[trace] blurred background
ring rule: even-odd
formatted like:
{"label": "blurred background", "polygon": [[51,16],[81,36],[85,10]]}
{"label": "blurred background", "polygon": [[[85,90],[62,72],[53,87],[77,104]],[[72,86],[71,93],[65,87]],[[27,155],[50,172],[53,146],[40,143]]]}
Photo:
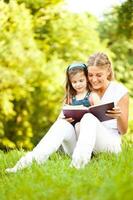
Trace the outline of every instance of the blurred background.
{"label": "blurred background", "polygon": [[5,151],[16,148],[20,149],[23,148],[28,150],[33,148],[46,132],[57,117],[61,109],[64,96],[65,74],[65,70],[68,64],[77,61],[86,62],[90,54],[100,51],[106,52],[109,56],[112,62],[113,67],[115,71],[115,76],[118,81],[122,83],[129,89],[130,99],[130,105],[129,128],[128,132],[123,139],[129,143],[133,143],[133,0],[111,0],[105,1],[101,0],[97,1],[93,0],[72,1],[56,0],[1,0],[0,3],[0,149]]}

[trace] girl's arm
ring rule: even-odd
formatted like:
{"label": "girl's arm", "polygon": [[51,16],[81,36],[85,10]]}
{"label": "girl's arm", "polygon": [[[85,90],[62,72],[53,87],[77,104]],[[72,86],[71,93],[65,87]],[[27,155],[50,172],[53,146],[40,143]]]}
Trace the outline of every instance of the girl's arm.
{"label": "girl's arm", "polygon": [[89,98],[89,102],[90,100],[91,105],[95,105],[100,103],[100,98],[98,94],[94,92],[91,92]]}
{"label": "girl's arm", "polygon": [[74,120],[71,118],[65,118],[65,117],[63,113],[63,111],[61,111],[57,119],[64,119],[69,122],[72,123]]}
{"label": "girl's arm", "polygon": [[65,119],[65,117],[62,110],[61,111],[59,115],[58,115],[57,119]]}

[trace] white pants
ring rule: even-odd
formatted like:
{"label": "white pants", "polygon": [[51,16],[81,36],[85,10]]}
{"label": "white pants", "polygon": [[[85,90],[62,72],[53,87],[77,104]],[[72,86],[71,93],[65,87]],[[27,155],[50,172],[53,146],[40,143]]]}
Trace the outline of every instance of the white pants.
{"label": "white pants", "polygon": [[100,121],[95,117],[91,114],[89,113],[84,115],[80,122],[80,133],[77,142],[76,137],[75,129],[70,123],[63,119],[58,119],[51,127],[47,133],[42,139],[39,143],[32,151],[28,153],[19,160],[13,169],[14,169],[15,173],[18,169],[26,168],[25,167],[31,164],[34,159],[38,164],[45,162],[51,154],[57,151],[61,144],[62,144],[64,150],[67,154],[72,155],[72,161],[71,165],[77,168],[80,168],[85,166],[89,161],[91,157],[92,151],[99,152],[105,151],[117,153],[121,151],[121,141],[119,135],[113,134],[107,129],[106,129]]}
{"label": "white pants", "polygon": [[71,164],[77,168],[80,168],[85,166],[89,161],[91,157],[92,151],[95,152],[106,152],[119,153],[121,150],[121,139],[119,134],[114,134],[113,135],[112,130],[107,129],[96,117],[89,113],[84,115],[80,122],[80,132],[78,140],[72,156],[72,162]]}
{"label": "white pants", "polygon": [[46,161],[51,154],[57,151],[61,144],[62,144],[63,147],[65,152],[69,155],[72,155],[74,149],[76,145],[76,139],[75,130],[73,126],[70,123],[63,119],[58,119],[51,127],[44,137],[41,140],[35,148],[30,152],[29,152],[19,160],[13,168],[9,168],[5,170],[8,172],[15,172],[20,169],[22,169],[30,165],[31,165],[34,160],[39,164],[40,164]]}

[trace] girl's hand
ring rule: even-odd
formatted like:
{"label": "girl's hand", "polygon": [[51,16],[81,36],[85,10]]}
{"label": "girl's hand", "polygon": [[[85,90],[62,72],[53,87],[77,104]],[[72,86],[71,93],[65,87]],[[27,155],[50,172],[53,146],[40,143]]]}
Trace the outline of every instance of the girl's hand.
{"label": "girl's hand", "polygon": [[121,115],[121,111],[120,107],[117,106],[115,107],[111,110],[108,110],[106,113],[106,115],[115,119],[118,119]]}
{"label": "girl's hand", "polygon": [[64,119],[70,123],[74,122],[74,119],[72,118],[65,118],[64,114],[63,116],[60,117],[60,119]]}
{"label": "girl's hand", "polygon": [[70,123],[74,122],[74,119],[72,118],[63,118]]}

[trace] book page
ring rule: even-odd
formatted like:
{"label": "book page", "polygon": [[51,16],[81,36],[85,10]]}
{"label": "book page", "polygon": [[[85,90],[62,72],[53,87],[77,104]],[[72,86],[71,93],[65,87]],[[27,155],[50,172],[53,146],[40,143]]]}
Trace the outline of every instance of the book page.
{"label": "book page", "polygon": [[88,107],[86,107],[82,105],[69,105],[67,104],[63,106],[63,109],[72,110],[88,110]]}

